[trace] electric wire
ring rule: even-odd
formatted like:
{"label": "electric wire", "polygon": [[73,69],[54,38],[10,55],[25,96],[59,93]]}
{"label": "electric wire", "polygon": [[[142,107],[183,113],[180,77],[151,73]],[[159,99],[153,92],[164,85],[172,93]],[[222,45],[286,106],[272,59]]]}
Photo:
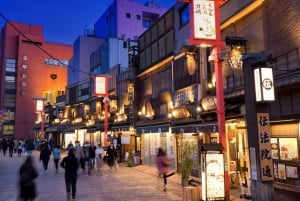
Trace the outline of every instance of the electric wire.
{"label": "electric wire", "polygon": [[27,40],[37,47],[39,49],[44,53],[53,59],[57,60],[58,62],[64,66],[68,67],[69,69],[70,67],[72,71],[76,71],[80,73],[87,74],[90,76],[91,76],[91,73],[90,73],[83,71],[82,71],[78,69],[72,68],[71,67],[67,65],[59,59],[58,59],[47,51],[42,47],[40,45],[33,41],[28,37],[21,31],[9,20],[0,12],[0,16],[4,19],[6,23],[10,24],[15,30]]}

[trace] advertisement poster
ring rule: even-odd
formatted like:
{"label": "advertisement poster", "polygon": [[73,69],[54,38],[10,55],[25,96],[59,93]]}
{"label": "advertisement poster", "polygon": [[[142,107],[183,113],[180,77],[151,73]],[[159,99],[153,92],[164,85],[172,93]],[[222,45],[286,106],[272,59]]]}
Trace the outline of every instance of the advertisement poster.
{"label": "advertisement poster", "polygon": [[285,164],[278,164],[278,178],[281,179],[286,179],[286,173]]}
{"label": "advertisement poster", "polygon": [[279,138],[280,157],[281,160],[289,160],[298,161],[298,153],[297,138]]}
{"label": "advertisement poster", "polygon": [[223,154],[207,154],[206,157],[206,184],[207,200],[223,200],[225,196],[224,172],[224,161]]}
{"label": "advertisement poster", "polygon": [[286,166],[286,176],[290,178],[293,178],[298,179],[298,167],[294,166]]}

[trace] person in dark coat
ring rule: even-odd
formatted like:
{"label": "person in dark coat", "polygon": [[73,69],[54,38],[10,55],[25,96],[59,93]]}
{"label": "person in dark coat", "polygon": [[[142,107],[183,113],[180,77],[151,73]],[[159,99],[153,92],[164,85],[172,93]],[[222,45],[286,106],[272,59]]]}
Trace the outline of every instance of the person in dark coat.
{"label": "person in dark coat", "polygon": [[46,145],[43,145],[40,153],[40,161],[42,161],[44,170],[44,173],[46,173],[48,168],[48,164],[50,159],[51,152],[49,148],[48,144],[44,144]]}
{"label": "person in dark coat", "polygon": [[64,157],[60,164],[61,167],[65,169],[65,181],[67,196],[67,200],[70,200],[72,194],[72,199],[75,199],[76,195],[76,189],[77,175],[77,171],[79,166],[78,159],[75,157],[74,148],[70,148],[72,149],[69,149],[68,154],[66,157]]}
{"label": "person in dark coat", "polygon": [[15,144],[13,139],[12,138],[9,142],[9,146],[8,144],[9,150],[9,156],[12,157],[13,156]]}
{"label": "person in dark coat", "polygon": [[37,171],[33,165],[33,160],[32,156],[28,156],[25,161],[22,165],[19,172],[19,178],[20,194],[20,198],[24,201],[33,201],[36,197],[37,196],[36,189],[34,181],[38,176],[38,175]]}
{"label": "person in dark coat", "polygon": [[3,138],[2,143],[3,156],[5,156],[6,152],[8,148],[8,144],[7,139]]}
{"label": "person in dark coat", "polygon": [[115,162],[117,155],[116,148],[115,150],[114,146],[112,142],[108,148],[107,149],[107,153],[106,151],[108,166],[110,167],[110,171],[111,170],[115,163]]}

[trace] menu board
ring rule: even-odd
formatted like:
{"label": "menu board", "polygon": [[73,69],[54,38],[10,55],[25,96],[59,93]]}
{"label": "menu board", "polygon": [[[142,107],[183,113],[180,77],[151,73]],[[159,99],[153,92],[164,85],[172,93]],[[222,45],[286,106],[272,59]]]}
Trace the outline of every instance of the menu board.
{"label": "menu board", "polygon": [[225,196],[225,192],[224,173],[224,159],[223,154],[206,154],[206,194],[207,200],[224,200]]}

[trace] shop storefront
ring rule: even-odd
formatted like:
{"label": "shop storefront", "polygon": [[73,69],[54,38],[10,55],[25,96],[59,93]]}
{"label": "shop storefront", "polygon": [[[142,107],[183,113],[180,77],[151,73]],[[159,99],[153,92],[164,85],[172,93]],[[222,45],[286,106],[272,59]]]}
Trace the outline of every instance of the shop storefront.
{"label": "shop storefront", "polygon": [[137,132],[141,137],[141,158],[143,162],[143,164],[152,166],[156,166],[156,156],[158,152],[158,148],[160,147],[164,149],[166,151],[171,163],[170,167],[171,169],[175,169],[176,159],[176,144],[175,135],[170,132],[170,128],[169,124],[164,124],[162,125],[157,125],[145,126],[137,127]]}
{"label": "shop storefront", "polygon": [[299,172],[300,168],[299,161],[299,121],[295,120],[291,121],[272,122],[270,127],[271,131],[271,144],[272,156],[274,168],[274,177],[275,185],[285,186],[289,186],[296,185],[299,181]]}
{"label": "shop storefront", "polygon": [[248,141],[248,137],[245,122],[245,120],[241,119],[234,119],[226,121],[227,146],[228,151],[227,158],[230,177],[230,183],[232,188],[238,188],[242,185],[249,188],[248,180],[250,177],[249,164],[250,164],[249,160]]}

